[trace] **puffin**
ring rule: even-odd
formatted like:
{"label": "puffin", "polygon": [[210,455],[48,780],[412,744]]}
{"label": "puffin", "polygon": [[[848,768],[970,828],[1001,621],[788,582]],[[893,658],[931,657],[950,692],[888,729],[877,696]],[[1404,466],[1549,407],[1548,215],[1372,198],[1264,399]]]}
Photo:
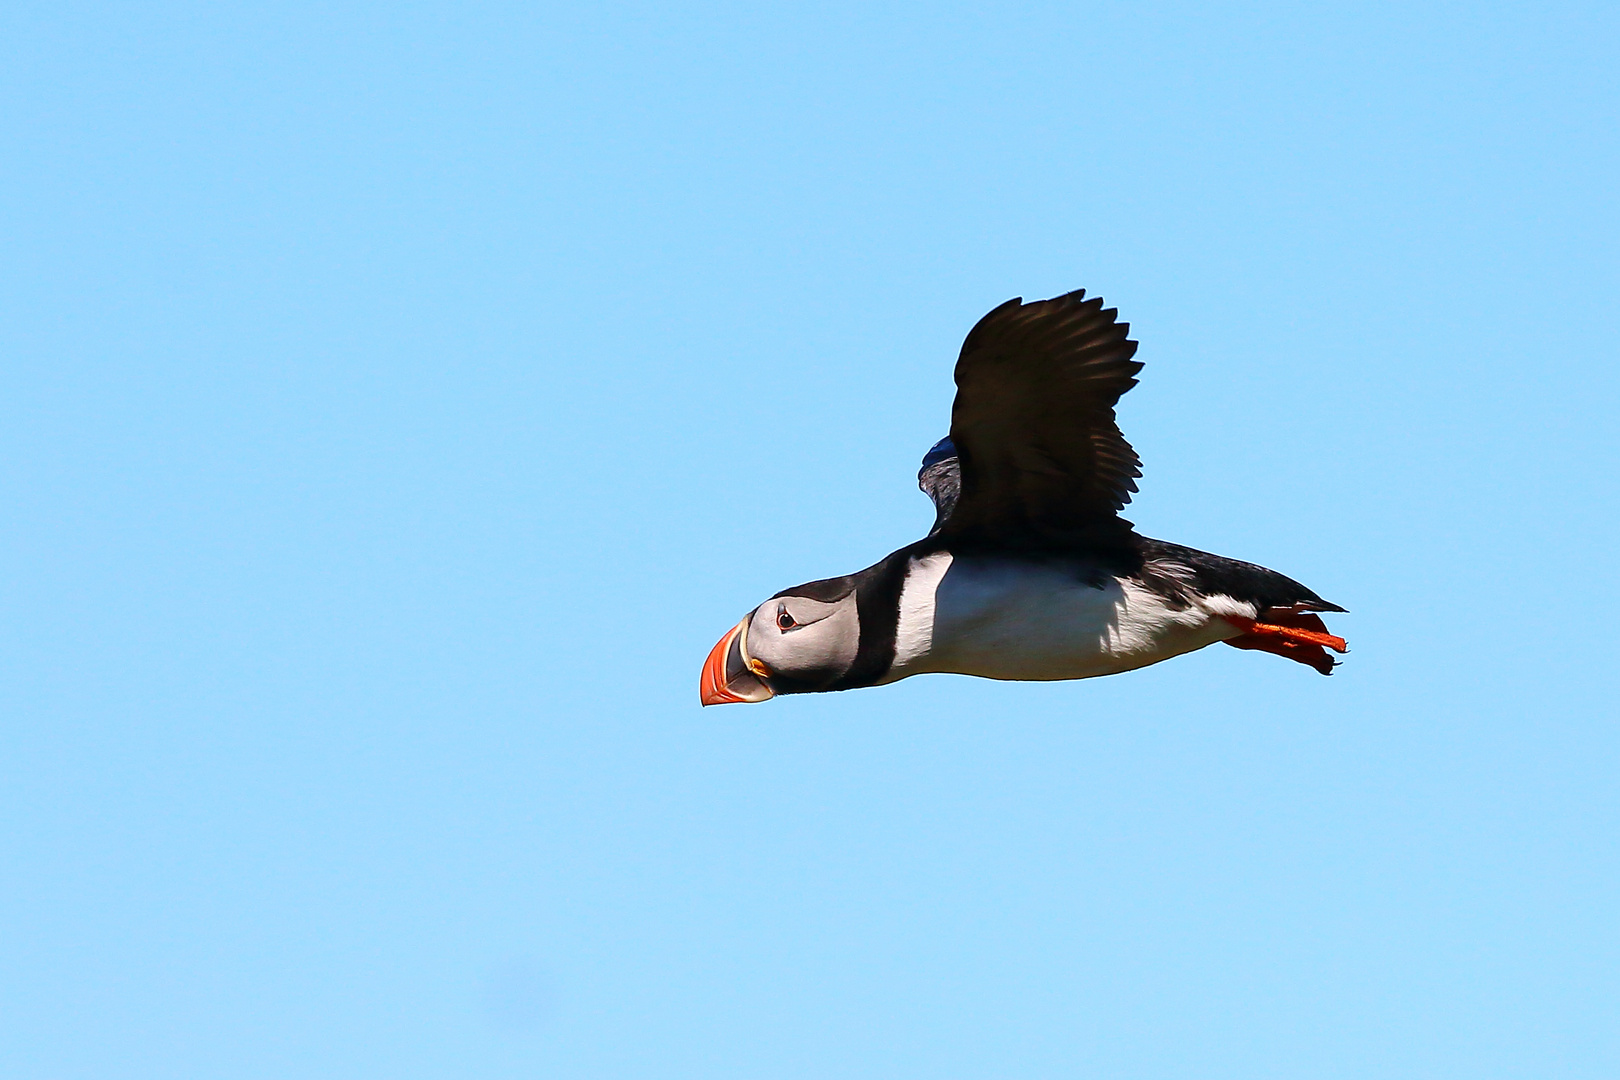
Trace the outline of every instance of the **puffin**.
{"label": "puffin", "polygon": [[935,524],[926,536],[858,572],[786,588],[750,611],[709,651],[699,679],[702,705],[762,701],[778,695],[838,691],[881,685],[924,673],[951,673],[1015,681],[1074,680],[1131,671],[1218,643],[1288,658],[1329,676],[1347,642],[1329,632],[1320,614],[1346,610],[1275,570],[1140,535],[1121,514],[1142,475],[1139,457],[1116,425],[1115,406],[1143,367],[1117,311],[1081,290],[1041,301],[1010,300],[986,314],[966,336],[955,369],[956,392],[948,436],[928,450],[917,480],[936,508]]}

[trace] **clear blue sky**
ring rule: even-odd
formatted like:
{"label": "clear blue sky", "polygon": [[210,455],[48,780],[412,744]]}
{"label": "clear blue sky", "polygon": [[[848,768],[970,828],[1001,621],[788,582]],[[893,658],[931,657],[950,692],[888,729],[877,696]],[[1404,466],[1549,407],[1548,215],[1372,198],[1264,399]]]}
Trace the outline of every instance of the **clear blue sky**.
{"label": "clear blue sky", "polygon": [[[0,614],[0,1074],[23,1078],[359,1078],[1605,1077],[1620,1075],[1620,709],[1616,709],[1620,21],[1613,4],[868,5],[12,5],[0,17]],[[925,532],[933,513],[913,483],[918,458],[946,430],[956,346],[988,307],[1081,287],[1121,307],[1148,366],[1120,415],[1147,468],[1131,517],[1145,533],[1277,567],[1353,611],[1332,621],[1355,650],[1332,680],[1267,655],[1218,648],[1113,679],[1038,686],[928,676],[888,688],[699,711],[698,665],[737,616],[780,587],[860,568]]]}

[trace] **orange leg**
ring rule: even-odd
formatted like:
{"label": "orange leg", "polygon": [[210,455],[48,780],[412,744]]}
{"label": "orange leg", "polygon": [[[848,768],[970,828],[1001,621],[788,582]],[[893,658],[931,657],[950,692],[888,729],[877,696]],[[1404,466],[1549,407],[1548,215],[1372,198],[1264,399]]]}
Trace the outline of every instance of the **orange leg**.
{"label": "orange leg", "polygon": [[[1263,623],[1238,616],[1226,616],[1227,620],[1245,633],[1265,637],[1276,637],[1292,643],[1324,646],[1342,654],[1348,652],[1346,639],[1325,632],[1325,627],[1320,631],[1306,628]],[[1319,618],[1312,618],[1318,625],[1322,625]]]}
{"label": "orange leg", "polygon": [[1348,651],[1345,639],[1327,633],[1325,625],[1317,615],[1308,613],[1299,614],[1274,616],[1300,625],[1284,625],[1276,623],[1264,623],[1237,616],[1226,616],[1228,621],[1244,632],[1240,635],[1225,642],[1232,647],[1270,652],[1309,666],[1324,675],[1331,674],[1335,664],[1323,646],[1342,653]]}

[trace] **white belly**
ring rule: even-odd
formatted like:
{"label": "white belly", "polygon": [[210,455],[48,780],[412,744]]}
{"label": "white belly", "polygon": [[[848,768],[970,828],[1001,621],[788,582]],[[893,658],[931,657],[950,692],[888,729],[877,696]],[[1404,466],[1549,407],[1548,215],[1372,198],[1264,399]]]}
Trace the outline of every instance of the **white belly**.
{"label": "white belly", "polygon": [[1073,568],[1060,564],[950,556],[942,552],[914,562],[902,593],[895,663],[886,682],[923,672],[949,672],[1008,680],[1062,680],[1106,675],[1148,665],[1239,634],[1221,614],[1251,614],[1248,605],[1214,596],[1178,609],[1150,590],[1107,574],[1101,577],[1102,587],[1095,587]]}

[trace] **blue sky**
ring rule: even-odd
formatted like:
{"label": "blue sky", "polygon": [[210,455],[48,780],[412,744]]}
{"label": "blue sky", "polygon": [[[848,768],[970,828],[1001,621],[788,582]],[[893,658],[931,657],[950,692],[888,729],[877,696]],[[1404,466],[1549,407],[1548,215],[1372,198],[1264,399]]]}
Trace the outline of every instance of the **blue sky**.
{"label": "blue sky", "polygon": [[[16,1077],[1613,1077],[1620,1068],[1615,656],[1620,241],[1620,19],[1610,4],[1021,6],[10,5],[0,17],[0,546],[10,573],[0,597],[0,1071]],[[864,567],[928,529],[915,464],[947,427],[956,346],[984,310],[1082,286],[1121,307],[1148,366],[1120,416],[1147,469],[1131,517],[1145,533],[1277,567],[1352,610],[1332,622],[1355,650],[1337,676],[1221,647],[1116,678],[1036,686],[928,676],[886,688],[699,711],[696,675],[708,646],[748,608],[783,586]]]}

